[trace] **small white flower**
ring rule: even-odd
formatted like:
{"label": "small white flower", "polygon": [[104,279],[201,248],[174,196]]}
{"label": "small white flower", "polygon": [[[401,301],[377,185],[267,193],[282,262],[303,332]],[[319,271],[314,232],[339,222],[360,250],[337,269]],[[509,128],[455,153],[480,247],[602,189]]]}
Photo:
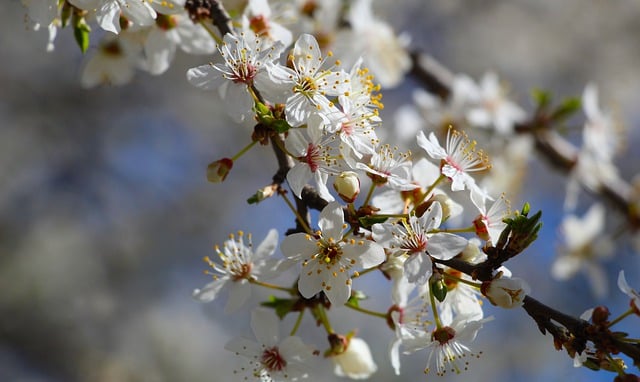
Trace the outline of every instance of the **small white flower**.
{"label": "small white flower", "polygon": [[552,266],[551,273],[556,279],[565,280],[571,278],[580,270],[586,271],[595,295],[603,298],[607,292],[607,277],[598,260],[607,259],[613,255],[614,243],[604,234],[605,220],[605,207],[600,204],[594,204],[582,218],[573,215],[565,216],[560,228],[564,238],[564,246],[560,248],[558,256]]}
{"label": "small white flower", "polygon": [[108,35],[101,41],[97,50],[93,55],[89,57],[82,70],[81,77],[81,83],[83,87],[88,88],[94,87],[100,85],[123,85],[131,81],[134,75],[136,67],[142,47],[138,40],[138,34],[134,32],[123,31],[120,35],[116,36],[112,35]]}
{"label": "small white flower", "polygon": [[189,54],[206,54],[214,52],[216,47],[214,41],[203,26],[192,22],[185,11],[171,15],[159,14],[155,25],[151,28],[144,44],[145,60],[143,64],[144,69],[155,76],[163,73],[169,68],[178,47],[185,52]]}
{"label": "small white flower", "polygon": [[506,224],[502,220],[510,213],[509,208],[509,203],[502,194],[487,210],[486,203],[487,198],[486,194],[479,193],[475,190],[471,190],[471,200],[481,214],[473,221],[478,237],[491,243],[496,244],[502,231],[506,228]]}
{"label": "small white flower", "polygon": [[403,191],[412,190],[420,187],[410,181],[410,177],[411,163],[409,159],[410,153],[404,154],[396,155],[396,148],[392,149],[389,145],[382,145],[378,151],[371,155],[368,164],[360,162],[356,163],[356,168],[362,170],[366,171],[368,175],[376,185],[385,185],[395,190]]}
{"label": "small white flower", "polygon": [[400,224],[385,223],[373,225],[373,235],[377,242],[387,242],[386,247],[397,255],[404,255],[409,257],[404,264],[404,270],[409,282],[421,285],[427,282],[432,273],[432,257],[442,260],[448,260],[460,253],[467,245],[467,239],[450,233],[432,232],[440,226],[442,219],[442,209],[439,203],[434,203],[421,217],[411,216],[408,221],[404,221]]}
{"label": "small white flower", "polygon": [[96,18],[102,29],[118,34],[121,32],[120,19],[121,15],[137,26],[150,26],[154,24],[157,14],[153,7],[147,1],[141,0],[69,0],[70,3],[81,9],[91,11],[95,10]]}
{"label": "small white flower", "polygon": [[477,357],[480,355],[473,353],[469,345],[475,338],[478,332],[482,327],[484,320],[474,320],[459,314],[451,323],[442,323],[445,325],[434,330],[429,334],[406,339],[402,342],[406,350],[405,353],[411,353],[426,348],[429,352],[425,374],[430,371],[434,363],[438,376],[443,376],[449,371],[459,373],[468,369],[469,364],[467,357]]}
{"label": "small white flower", "polygon": [[278,235],[276,230],[272,228],[254,253],[251,240],[251,235],[248,235],[249,244],[245,246],[243,233],[239,232],[237,236],[231,234],[229,240],[225,241],[222,252],[217,245],[215,249],[222,263],[218,265],[207,257],[203,258],[213,270],[213,272],[207,271],[212,276],[214,280],[202,288],[193,290],[193,297],[200,301],[209,302],[216,298],[221,290],[225,287],[229,289],[229,298],[225,308],[225,312],[231,312],[236,310],[244,304],[250,296],[251,288],[249,280],[256,279],[264,280],[277,276],[278,261],[271,258],[277,246]]}
{"label": "small white flower", "polygon": [[280,41],[285,47],[290,45],[293,39],[291,32],[274,19],[280,14],[272,12],[267,0],[249,0],[244,12],[243,23],[243,30],[252,30],[258,37],[270,39],[273,42]]}
{"label": "small white flower", "polygon": [[354,337],[349,340],[348,348],[342,353],[331,357],[334,364],[334,372],[337,376],[346,377],[353,379],[367,379],[377,371],[377,366],[372,356],[368,345],[362,338]]}
{"label": "small white flower", "polygon": [[524,298],[530,293],[530,287],[525,281],[519,278],[501,278],[503,277],[489,281],[484,282],[481,289],[484,296],[486,296],[492,304],[503,308],[510,309],[522,306],[524,302]]}
{"label": "small white flower", "polygon": [[291,126],[299,126],[305,123],[312,113],[331,113],[336,109],[326,96],[337,96],[349,91],[350,87],[349,78],[345,71],[333,71],[329,69],[321,69],[325,61],[322,56],[319,46],[315,38],[308,34],[302,34],[295,43],[294,48],[288,59],[293,68],[272,64],[267,65],[267,69],[271,83],[265,82],[264,93],[269,100],[286,104],[285,112],[287,121]]}
{"label": "small white flower", "polygon": [[336,202],[331,202],[321,212],[318,224],[320,229],[315,237],[304,233],[297,233],[286,237],[281,246],[282,253],[292,262],[302,262],[302,269],[298,283],[299,290],[303,297],[310,298],[323,290],[332,304],[341,305],[347,302],[351,294],[351,276],[348,272],[355,267],[370,268],[378,265],[384,261],[385,257],[384,249],[376,243],[369,240],[343,239],[343,231],[346,227],[342,207]]}
{"label": "small white flower", "polygon": [[505,92],[501,86],[495,73],[486,73],[482,79],[479,87],[475,87],[468,97],[475,102],[467,112],[467,118],[470,124],[482,127],[493,127],[497,133],[505,135],[512,134],[514,129],[515,124],[524,121],[527,115],[524,110],[507,98]]}
{"label": "small white flower", "polygon": [[450,128],[447,134],[446,147],[444,148],[439,144],[438,140],[432,131],[427,139],[422,131],[418,133],[417,141],[418,145],[423,148],[432,159],[440,160],[441,164],[441,173],[452,181],[451,187],[452,191],[460,191],[466,188],[472,190],[482,193],[469,173],[486,170],[490,167],[487,157],[480,151],[475,151],[475,142],[469,140],[466,135]]}
{"label": "small white flower", "polygon": [[316,184],[319,195],[326,200],[331,201],[335,200],[331,194],[330,194],[326,185],[329,175],[340,173],[340,157],[330,144],[332,138],[323,133],[323,119],[317,115],[313,115],[308,119],[307,129],[290,129],[285,140],[285,146],[289,153],[293,154],[297,160],[294,166],[289,171],[286,177],[290,187],[295,195],[300,199],[302,190],[309,180],[313,178]]}
{"label": "small white flower", "polygon": [[305,345],[298,336],[290,336],[280,340],[278,324],[278,319],[273,312],[262,309],[257,309],[252,312],[251,323],[252,330],[258,342],[244,338],[239,338],[232,340],[225,345],[225,349],[248,358],[252,367],[248,369],[242,369],[251,374],[243,379],[247,381],[249,376],[264,382],[272,382],[295,381],[308,377],[309,361],[312,357],[314,350],[309,346]]}
{"label": "small white flower", "polygon": [[251,114],[254,101],[248,88],[254,85],[260,90],[261,79],[268,81],[264,69],[266,64],[278,58],[284,48],[280,42],[271,46],[270,43],[255,37],[252,33],[248,32],[237,36],[228,33],[224,37],[224,42],[218,49],[225,63],[203,65],[198,67],[192,68],[187,71],[187,78],[191,84],[204,90],[210,90],[217,89],[227,108],[228,113],[238,122],[242,121]]}
{"label": "small white flower", "polygon": [[390,88],[399,85],[411,67],[411,60],[407,51],[408,38],[402,36],[398,37],[387,23],[376,17],[373,13],[371,0],[360,0],[351,2],[347,18],[351,27],[343,29],[336,38],[336,52],[347,61],[354,62],[358,56],[362,56],[366,65],[383,87]]}

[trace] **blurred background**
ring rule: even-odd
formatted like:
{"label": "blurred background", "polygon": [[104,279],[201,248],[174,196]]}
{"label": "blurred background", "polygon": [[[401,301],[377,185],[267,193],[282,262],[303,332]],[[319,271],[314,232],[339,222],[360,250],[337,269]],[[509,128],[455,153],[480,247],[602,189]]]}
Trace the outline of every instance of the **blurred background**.
{"label": "blurred background", "polygon": [[[280,200],[268,200],[258,205],[247,205],[245,199],[269,182],[277,167],[270,148],[255,148],[237,162],[226,183],[208,184],[204,173],[209,162],[233,154],[248,142],[251,128],[233,123],[214,94],[202,92],[186,83],[186,69],[208,62],[209,58],[179,55],[169,71],[158,78],[139,71],[130,85],[82,90],[78,77],[84,61],[69,30],[60,30],[53,53],[45,53],[46,33],[28,30],[23,6],[16,0],[8,1],[0,14],[0,189],[0,381],[234,381],[232,374],[242,363],[222,348],[229,339],[249,331],[249,308],[232,315],[223,314],[224,299],[203,305],[191,299],[192,290],[209,282],[201,257],[213,254],[212,246],[239,229],[253,233],[257,245],[274,226],[281,234],[294,223]],[[587,0],[533,0],[468,2],[460,0],[374,2],[379,16],[411,36],[411,47],[431,54],[455,73],[466,73],[477,79],[491,69],[509,82],[513,99],[530,112],[529,91],[535,87],[550,90],[559,97],[580,96],[587,82],[597,83],[603,108],[614,111],[627,128],[627,149],[619,163],[623,177],[629,180],[640,171],[640,135],[636,127],[640,122],[640,43],[640,3]],[[602,302],[617,314],[627,309],[628,300],[615,285],[619,269],[625,269],[630,285],[640,289],[640,262],[630,245],[622,243],[614,260],[606,263],[612,295],[604,301],[594,300],[587,279],[580,274],[568,282],[555,282],[548,273],[560,238],[558,228],[565,190],[563,177],[535,159],[523,185],[524,194],[512,198],[514,208],[526,200],[543,212],[544,229],[534,247],[508,264],[515,275],[526,277],[536,298],[575,316]],[[473,350],[483,350],[483,357],[459,378],[487,381],[610,381],[614,375],[573,368],[571,359],[553,348],[551,336],[542,336],[523,310],[503,311],[487,306],[487,313],[496,317],[482,329]],[[368,339],[380,371],[370,381],[401,381],[440,377],[423,375],[427,354],[422,352],[403,358],[403,375],[396,378],[388,362],[387,347],[393,335],[378,318],[363,317],[359,319],[359,336]],[[390,124],[397,106],[411,101],[412,83],[384,92],[383,120]],[[381,275],[371,275],[358,281],[366,289],[385,297],[365,302],[372,310],[388,308],[387,285]],[[332,309],[332,321],[338,331],[349,332],[352,311]],[[309,316],[305,320],[304,340],[325,347],[323,336],[315,333]],[[619,325],[637,334],[637,317]],[[341,380],[321,368],[319,381]],[[582,197],[583,207],[594,201]]]}

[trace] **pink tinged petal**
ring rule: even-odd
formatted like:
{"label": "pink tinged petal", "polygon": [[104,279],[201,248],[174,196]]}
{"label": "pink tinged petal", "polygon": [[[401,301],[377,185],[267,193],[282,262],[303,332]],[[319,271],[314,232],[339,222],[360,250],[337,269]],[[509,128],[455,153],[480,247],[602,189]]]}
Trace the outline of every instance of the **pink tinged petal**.
{"label": "pink tinged petal", "polygon": [[286,177],[289,185],[294,194],[299,198],[301,197],[301,192],[303,188],[312,177],[313,175],[308,165],[298,162],[293,168],[289,170]]}
{"label": "pink tinged petal", "polygon": [[266,345],[269,347],[277,345],[279,340],[279,323],[278,318],[272,310],[261,309],[259,308],[253,310],[251,314],[251,327],[259,343]]}
{"label": "pink tinged petal", "polygon": [[[317,272],[316,269],[316,262],[310,262],[308,266],[302,268],[302,269],[298,283],[298,287],[299,291],[303,297],[308,298],[312,297],[323,289],[322,284],[323,280]],[[325,268],[322,272],[326,272]]]}
{"label": "pink tinged petal", "polygon": [[349,298],[351,294],[351,283],[347,281],[349,280],[349,276],[348,271],[341,272],[337,270],[335,274],[324,278],[327,285],[323,289],[329,300],[333,304],[338,305],[342,305],[346,303]]}
{"label": "pink tinged petal", "polygon": [[411,255],[405,262],[404,267],[405,273],[409,282],[414,283],[421,285],[425,284],[428,280],[432,273],[432,263],[431,258],[427,255],[423,253],[419,253]]}
{"label": "pink tinged petal", "polygon": [[237,338],[231,340],[226,344],[224,348],[229,351],[245,356],[248,358],[253,359],[257,356],[260,356],[262,352],[262,345],[254,341],[248,339],[242,338]]}
{"label": "pink tinged petal", "polygon": [[99,24],[104,30],[119,34],[120,30],[120,7],[118,3],[112,1],[103,4],[96,12],[96,18]]}
{"label": "pink tinged petal", "polygon": [[219,70],[215,69],[212,65],[203,65],[196,67],[192,68],[187,71],[187,78],[190,83],[195,86],[204,90],[212,90],[218,88],[224,81]]}
{"label": "pink tinged petal", "polygon": [[236,281],[229,284],[229,294],[228,298],[227,303],[224,309],[225,313],[232,313],[236,311],[246,303],[250,296],[251,292],[251,285],[245,280],[239,280],[241,281]]}
{"label": "pink tinged petal", "polygon": [[299,261],[310,258],[317,253],[318,249],[316,241],[304,233],[296,233],[285,237],[281,245],[281,250],[285,257],[292,260]]}
{"label": "pink tinged petal", "polygon": [[460,236],[448,233],[436,233],[428,239],[427,252],[434,257],[443,260],[447,260],[459,254],[468,244],[468,240]]}
{"label": "pink tinged petal", "polygon": [[228,277],[223,277],[209,283],[201,289],[195,289],[192,294],[193,298],[202,302],[209,302],[215,299],[220,291],[226,284],[229,279]]}
{"label": "pink tinged petal", "polygon": [[318,224],[322,232],[322,236],[325,238],[332,238],[337,241],[342,238],[342,234],[344,221],[344,213],[341,205],[335,201],[327,205],[321,212]]}
{"label": "pink tinged petal", "polygon": [[256,261],[268,258],[274,253],[278,243],[278,233],[276,229],[271,229],[265,238],[260,244],[257,248],[254,253],[254,260]]}

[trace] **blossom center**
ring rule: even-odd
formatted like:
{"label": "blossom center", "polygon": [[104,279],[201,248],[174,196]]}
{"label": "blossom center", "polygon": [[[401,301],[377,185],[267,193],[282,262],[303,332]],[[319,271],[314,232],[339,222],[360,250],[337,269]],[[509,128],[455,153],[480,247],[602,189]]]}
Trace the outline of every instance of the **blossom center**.
{"label": "blossom center", "polygon": [[427,251],[426,250],[427,244],[428,242],[426,234],[419,232],[410,232],[405,238],[400,245],[401,249],[408,252],[409,254],[413,254]]}
{"label": "blossom center", "polygon": [[239,263],[241,264],[237,264],[230,269],[230,272],[232,276],[232,280],[234,281],[238,281],[242,279],[249,279],[250,275],[251,275],[252,265],[251,263]]}
{"label": "blossom center", "polygon": [[277,346],[273,346],[275,347],[268,348],[263,351],[261,358],[261,362],[267,370],[272,371],[282,371],[286,367],[287,363],[285,359],[281,355]]}
{"label": "blossom center", "polygon": [[268,20],[263,15],[259,15],[250,19],[249,24],[250,29],[258,36],[263,36],[268,35],[269,27]]}
{"label": "blossom center", "polygon": [[242,60],[237,62],[233,71],[233,75],[230,79],[235,83],[244,83],[250,86],[253,84],[253,80],[257,72],[256,67],[252,63]]}
{"label": "blossom center", "polygon": [[321,256],[321,261],[327,264],[334,264],[340,260],[342,255],[342,250],[340,246],[334,243],[330,243],[322,247]]}
{"label": "blossom center", "polygon": [[309,142],[306,153],[303,157],[298,158],[302,161],[308,164],[312,172],[316,172],[319,166],[318,163],[318,159],[320,155],[320,147]]}
{"label": "blossom center", "polygon": [[440,345],[444,345],[448,343],[450,340],[454,338],[456,333],[454,329],[448,326],[438,328],[433,331],[432,336],[432,340],[440,343]]}
{"label": "blossom center", "polygon": [[306,97],[311,97],[318,89],[318,87],[315,80],[308,76],[304,76],[301,80],[297,82],[293,89],[294,93],[300,93]]}

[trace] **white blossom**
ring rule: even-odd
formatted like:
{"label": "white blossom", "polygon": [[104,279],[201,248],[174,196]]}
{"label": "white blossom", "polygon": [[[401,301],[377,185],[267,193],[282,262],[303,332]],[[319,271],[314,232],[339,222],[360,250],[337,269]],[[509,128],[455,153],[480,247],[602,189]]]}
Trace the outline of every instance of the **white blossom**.
{"label": "white blossom", "polygon": [[370,268],[378,265],[384,261],[385,257],[384,249],[379,245],[371,240],[355,239],[343,239],[343,231],[346,227],[342,207],[336,202],[331,202],[321,212],[318,224],[320,228],[315,237],[309,234],[301,233],[296,233],[286,237],[281,246],[282,253],[292,262],[301,263],[302,269],[298,283],[299,292],[307,299],[322,291],[324,292],[332,304],[342,305],[350,298],[352,281],[349,273],[354,267]]}
{"label": "white blossom", "polygon": [[206,257],[204,259],[213,271],[206,271],[213,277],[213,281],[209,283],[202,288],[193,290],[193,297],[200,301],[207,302],[214,300],[222,289],[229,288],[229,297],[225,308],[225,312],[233,312],[243,305],[251,295],[251,287],[250,280],[266,280],[277,276],[278,261],[271,257],[277,247],[278,235],[276,230],[272,228],[254,253],[250,234],[248,238],[248,244],[244,243],[244,235],[241,231],[237,235],[230,235],[230,239],[225,241],[222,251],[216,245],[215,250],[221,261],[220,265]]}

